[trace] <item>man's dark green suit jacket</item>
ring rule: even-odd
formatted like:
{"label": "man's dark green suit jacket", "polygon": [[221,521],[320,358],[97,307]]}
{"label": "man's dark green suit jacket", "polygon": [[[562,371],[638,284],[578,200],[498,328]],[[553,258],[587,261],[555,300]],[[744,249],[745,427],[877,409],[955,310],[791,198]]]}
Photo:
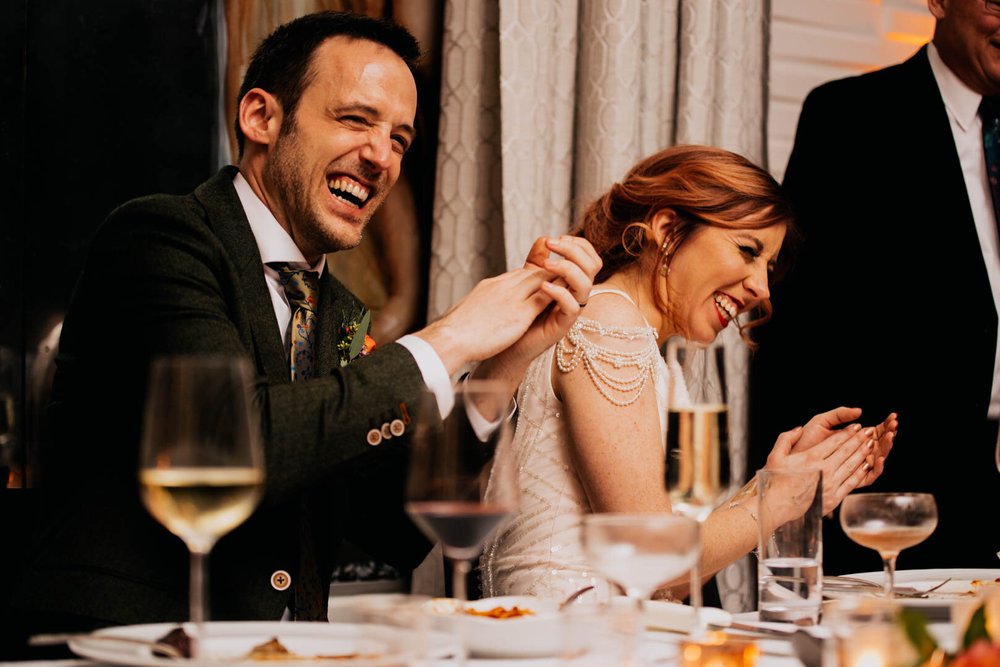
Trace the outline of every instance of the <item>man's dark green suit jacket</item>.
{"label": "man's dark green suit jacket", "polygon": [[[316,380],[293,384],[255,241],[232,183],[237,169],[228,167],[187,196],[154,196],[131,201],[113,212],[98,231],[64,323],[48,420],[50,430],[43,469],[44,506],[31,564],[22,574],[13,604],[18,614],[71,615],[94,625],[183,620],[187,617],[188,556],[183,544],[147,514],[138,497],[137,468],[141,415],[150,360],[160,354],[209,353],[246,356],[257,370],[267,461],[266,493],[259,509],[248,522],[220,541],[210,557],[211,619],[278,619],[291,603],[298,568],[299,512],[309,511],[321,570],[329,574],[339,541],[345,536],[376,557],[407,570],[417,565],[430,547],[403,513],[402,495],[408,433],[371,447],[365,434],[405,415],[424,385],[410,352],[391,343],[341,368],[336,348],[338,329],[361,310],[356,298],[327,273],[321,279]],[[281,569],[290,573],[294,586],[281,592],[272,585],[272,574]]]}

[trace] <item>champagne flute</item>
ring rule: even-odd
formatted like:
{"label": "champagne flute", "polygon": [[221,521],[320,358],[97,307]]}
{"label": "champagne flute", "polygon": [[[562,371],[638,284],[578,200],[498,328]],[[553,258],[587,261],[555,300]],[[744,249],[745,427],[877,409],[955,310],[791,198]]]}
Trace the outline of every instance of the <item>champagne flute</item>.
{"label": "champagne flute", "polygon": [[[673,336],[667,343],[666,358],[668,370],[668,404],[666,450],[665,483],[675,512],[693,518],[700,526],[717,506],[734,492],[731,468],[732,455],[728,424],[728,402],[725,367],[725,346],[719,342],[704,344]],[[701,571],[697,559],[691,569],[691,587],[689,599],[695,618],[691,634],[698,637],[705,630],[701,622],[702,592]]]}
{"label": "champagne flute", "polygon": [[453,566],[453,597],[462,602],[467,601],[466,582],[473,560],[478,556],[486,539],[517,507],[519,499],[515,469],[510,448],[511,431],[507,412],[511,398],[499,383],[482,380],[467,380],[456,387],[454,408],[444,419],[440,418],[436,400],[430,392],[425,392],[416,411],[416,422],[406,490],[406,511],[428,537],[441,542],[444,555]]}
{"label": "champagne flute", "polygon": [[584,551],[591,566],[622,588],[631,602],[633,636],[629,646],[628,665],[636,664],[639,653],[643,601],[649,598],[657,587],[681,575],[693,567],[698,557],[699,530],[697,521],[684,516],[660,513],[600,513],[583,516],[582,537]]}
{"label": "champagne flute", "polygon": [[193,652],[196,656],[208,610],[206,560],[216,541],[242,523],[252,514],[261,496],[264,477],[264,465],[258,413],[252,396],[253,376],[248,363],[244,359],[215,356],[175,356],[157,359],[152,365],[145,411],[139,466],[139,477],[143,502],[150,513],[169,530],[184,541],[190,553],[190,620],[194,627]]}
{"label": "champagne flute", "polygon": [[894,577],[897,557],[902,549],[921,543],[935,530],[938,520],[936,503],[933,495],[926,493],[856,493],[848,496],[842,501],[840,511],[840,522],[843,529],[851,540],[861,545],[878,551],[883,561],[884,578],[883,593],[886,598],[894,598]]}

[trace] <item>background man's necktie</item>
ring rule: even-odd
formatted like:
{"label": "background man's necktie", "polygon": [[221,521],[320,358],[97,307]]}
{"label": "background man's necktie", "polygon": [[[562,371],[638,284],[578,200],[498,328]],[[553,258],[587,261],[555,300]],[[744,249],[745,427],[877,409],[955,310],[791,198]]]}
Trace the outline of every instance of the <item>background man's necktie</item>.
{"label": "background man's necktie", "polygon": [[318,298],[319,279],[317,273],[310,271],[293,269],[286,264],[277,264],[272,266],[279,272],[279,278],[292,309],[292,314],[289,339],[290,376],[293,381],[309,379],[313,376],[314,354],[314,338],[317,320],[316,309]]}
{"label": "background man's necktie", "polygon": [[[294,269],[285,264],[269,265],[276,270],[292,310],[289,339],[289,354],[290,376],[292,381],[307,380],[313,376],[315,340],[317,319],[316,312],[319,290],[318,274],[310,271]],[[298,621],[325,621],[329,585],[324,586],[317,562],[306,494],[302,495],[299,514],[299,566],[297,579],[293,580],[294,594],[293,618]]]}
{"label": "background man's necktie", "polygon": [[1000,99],[996,98],[984,97],[979,108],[979,114],[982,120],[982,136],[988,177],[996,222],[1000,228],[1000,118],[998,114],[1000,110]]}

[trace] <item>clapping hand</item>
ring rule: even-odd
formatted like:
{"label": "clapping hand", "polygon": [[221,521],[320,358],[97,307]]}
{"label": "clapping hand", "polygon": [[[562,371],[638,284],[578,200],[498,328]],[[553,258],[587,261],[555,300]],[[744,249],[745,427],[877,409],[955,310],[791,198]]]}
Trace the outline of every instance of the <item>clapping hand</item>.
{"label": "clapping hand", "polygon": [[[860,408],[841,407],[816,415],[803,427],[801,436],[793,447],[792,452],[800,452],[810,448],[825,440],[849,423],[859,418],[862,412]],[[898,421],[896,413],[890,413],[883,422],[875,426],[873,438],[875,445],[870,453],[866,456],[865,461],[868,467],[858,487],[868,486],[874,482],[883,472],[886,459],[892,447],[898,428]]]}

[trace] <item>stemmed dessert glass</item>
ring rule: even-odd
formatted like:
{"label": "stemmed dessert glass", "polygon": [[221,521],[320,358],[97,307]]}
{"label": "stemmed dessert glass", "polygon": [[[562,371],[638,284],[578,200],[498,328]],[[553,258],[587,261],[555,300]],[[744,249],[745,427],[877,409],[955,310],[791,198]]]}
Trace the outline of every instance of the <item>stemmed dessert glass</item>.
{"label": "stemmed dessert glass", "polygon": [[139,476],[142,500],[150,513],[169,530],[184,541],[190,553],[190,620],[194,627],[193,652],[196,656],[208,610],[206,560],[216,541],[242,523],[252,514],[261,496],[264,479],[264,458],[258,411],[253,398],[253,375],[247,361],[238,358],[215,356],[175,356],[156,359],[151,368],[140,451]]}
{"label": "stemmed dessert glass", "polygon": [[[453,566],[453,597],[461,601],[467,601],[466,584],[472,561],[478,556],[486,539],[518,506],[519,498],[516,473],[510,448],[511,430],[507,412],[511,397],[499,383],[482,380],[468,380],[456,386],[454,407],[442,421],[434,395],[426,391],[415,411],[416,421],[406,491],[406,511],[429,538],[441,542],[444,555]],[[489,499],[485,498],[487,482],[489,486]]]}
{"label": "stemmed dessert glass", "polygon": [[884,598],[894,597],[894,580],[896,561],[901,550],[924,541],[935,529],[937,524],[937,507],[933,495],[926,493],[856,493],[848,496],[843,500],[840,510],[840,521],[842,528],[851,540],[861,545],[878,551],[883,561],[884,577]]}
{"label": "stemmed dessert glass", "polygon": [[[720,342],[702,344],[674,336],[667,342],[666,359],[668,370],[668,413],[667,417],[665,482],[674,512],[693,518],[700,526],[720,503],[732,494],[734,482],[731,471],[732,455],[728,424],[728,399],[726,377],[725,346]],[[697,558],[691,568],[691,587],[689,600],[696,616],[691,635],[700,635],[704,630],[700,616],[702,604],[701,572]]]}
{"label": "stemmed dessert glass", "polygon": [[631,603],[633,633],[627,664],[635,665],[638,657],[643,601],[649,598],[658,587],[680,576],[693,567],[698,558],[699,530],[698,523],[693,518],[663,513],[597,513],[583,516],[582,545],[590,565],[610,580],[622,587]]}

